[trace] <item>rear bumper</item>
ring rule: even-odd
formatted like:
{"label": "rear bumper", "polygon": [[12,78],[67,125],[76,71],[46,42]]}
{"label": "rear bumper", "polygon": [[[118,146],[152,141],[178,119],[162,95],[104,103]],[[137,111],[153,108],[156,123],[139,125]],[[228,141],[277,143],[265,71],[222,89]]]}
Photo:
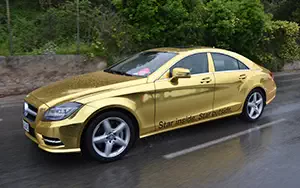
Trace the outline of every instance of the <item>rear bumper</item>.
{"label": "rear bumper", "polygon": [[276,95],[277,89],[276,86],[273,90],[267,93],[267,99],[266,104],[269,104],[275,99]]}

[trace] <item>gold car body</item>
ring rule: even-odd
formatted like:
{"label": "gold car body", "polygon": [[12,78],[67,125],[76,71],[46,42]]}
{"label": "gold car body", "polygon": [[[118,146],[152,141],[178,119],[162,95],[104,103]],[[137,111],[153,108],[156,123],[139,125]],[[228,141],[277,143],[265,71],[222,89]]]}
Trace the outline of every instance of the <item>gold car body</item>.
{"label": "gold car body", "polygon": [[[171,130],[242,113],[244,103],[247,96],[253,88],[259,88],[264,91],[267,105],[275,98],[276,92],[276,86],[274,81],[268,70],[257,65],[248,59],[236,53],[220,49],[212,48],[178,49],[176,48],[158,48],[151,51],[158,51],[177,52],[176,56],[163,65],[156,71],[145,78],[124,76],[107,73],[102,71],[86,74],[60,81],[38,89],[26,96],[25,101],[38,110],[34,121],[24,117],[24,121],[30,124],[31,133],[25,133],[29,138],[38,144],[40,148],[46,151],[55,153],[80,152],[81,136],[85,128],[87,127],[90,120],[103,111],[112,110],[122,110],[136,120],[139,136],[141,138]],[[168,76],[170,67],[186,57],[198,53],[207,53],[209,69],[208,73],[193,75],[189,78],[179,79],[177,83],[171,82]],[[44,121],[43,118],[45,112],[51,107],[61,104],[67,102],[78,102],[84,105],[75,114],[65,120],[57,121]],[[226,71],[217,72],[215,71],[213,59],[211,53],[218,53],[230,56],[245,64],[250,69],[246,70]],[[57,146],[50,146],[45,143],[43,136],[47,137],[60,139],[63,145]],[[239,78],[244,75],[244,79]]]}

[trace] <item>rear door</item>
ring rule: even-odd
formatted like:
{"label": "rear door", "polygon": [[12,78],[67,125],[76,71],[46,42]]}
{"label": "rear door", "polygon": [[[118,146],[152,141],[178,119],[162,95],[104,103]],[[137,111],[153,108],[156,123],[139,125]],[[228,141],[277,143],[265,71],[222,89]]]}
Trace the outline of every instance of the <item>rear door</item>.
{"label": "rear door", "polygon": [[247,85],[251,72],[249,68],[244,64],[240,61],[230,56],[220,53],[211,53],[212,59],[214,64],[215,72],[214,74],[215,78],[215,93],[214,106],[213,104],[214,111],[220,111],[225,110],[227,114],[231,112],[233,113],[240,110],[244,102],[244,100],[247,90]]}

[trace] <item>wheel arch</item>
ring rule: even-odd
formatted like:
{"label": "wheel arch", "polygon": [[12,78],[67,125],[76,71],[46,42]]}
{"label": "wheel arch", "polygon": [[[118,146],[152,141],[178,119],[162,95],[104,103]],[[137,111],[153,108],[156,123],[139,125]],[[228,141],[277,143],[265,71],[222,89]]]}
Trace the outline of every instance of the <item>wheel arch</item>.
{"label": "wheel arch", "polygon": [[266,105],[266,103],[267,98],[266,91],[265,90],[262,86],[259,85],[255,86],[247,92],[247,94],[244,99],[245,103],[246,101],[246,100],[249,94],[254,90],[256,90],[256,89],[261,91],[263,95],[264,99],[264,105]]}
{"label": "wheel arch", "polygon": [[118,111],[123,113],[129,116],[133,122],[136,131],[136,139],[139,138],[140,132],[140,122],[136,115],[134,114],[133,110],[127,107],[119,105],[111,105],[107,106],[100,108],[93,113],[88,117],[84,123],[84,125],[80,135],[79,144],[78,142],[79,147],[80,147],[83,140],[83,136],[82,136],[86,130],[90,122],[94,120],[99,114],[111,111]]}
{"label": "wheel arch", "polygon": [[246,96],[244,102],[241,115],[241,118],[247,121],[253,122],[254,121],[258,119],[261,115],[263,111],[262,111],[260,115],[255,119],[252,119],[248,117],[246,110],[247,104],[246,105],[247,101],[247,100],[250,95],[253,91],[257,90],[261,91],[261,92],[263,96],[262,96],[264,100],[263,110],[265,105],[266,105],[266,92],[264,88],[260,86],[255,86],[257,87],[253,87],[251,90],[250,89]]}
{"label": "wheel arch", "polygon": [[266,92],[264,88],[260,86],[258,86],[256,87],[251,90],[249,90],[251,91],[247,94],[250,95],[248,94],[254,90],[256,90],[256,89],[261,91],[263,95],[264,99],[264,104],[265,102],[264,106],[265,104],[266,106],[267,96]]}

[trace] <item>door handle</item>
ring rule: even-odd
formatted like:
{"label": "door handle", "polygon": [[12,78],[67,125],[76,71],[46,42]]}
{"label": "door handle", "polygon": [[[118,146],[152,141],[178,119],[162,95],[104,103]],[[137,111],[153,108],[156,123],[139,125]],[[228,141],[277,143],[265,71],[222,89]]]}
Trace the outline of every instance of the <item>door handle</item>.
{"label": "door handle", "polygon": [[247,78],[247,75],[245,74],[243,74],[238,77],[240,78],[238,79],[243,80]]}
{"label": "door handle", "polygon": [[213,80],[209,77],[205,77],[207,78],[203,78],[200,83],[202,84],[207,83],[209,83]]}

